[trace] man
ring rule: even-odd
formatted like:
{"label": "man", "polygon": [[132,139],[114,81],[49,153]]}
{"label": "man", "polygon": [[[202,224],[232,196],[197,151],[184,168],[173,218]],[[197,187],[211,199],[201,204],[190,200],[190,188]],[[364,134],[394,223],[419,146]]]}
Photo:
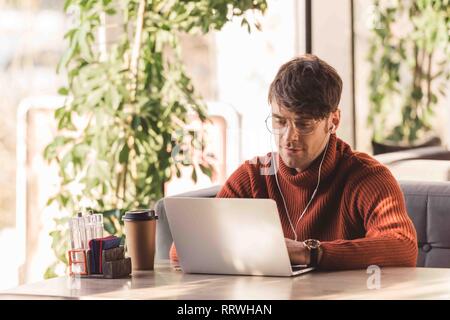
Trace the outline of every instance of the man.
{"label": "man", "polygon": [[[269,89],[269,102],[272,110],[266,122],[269,130],[275,137],[278,153],[269,153],[264,157],[245,162],[232,174],[216,196],[224,198],[270,198],[276,200],[290,258],[292,264],[305,264],[329,270],[365,268],[371,265],[415,267],[418,254],[416,232],[406,210],[403,195],[397,181],[386,167],[367,154],[352,151],[348,144],[335,136],[340,123],[340,111],[338,107],[342,90],[342,81],[335,69],[314,55],[305,55],[294,59],[281,66]],[[176,260],[176,250],[172,245],[171,258]]]}

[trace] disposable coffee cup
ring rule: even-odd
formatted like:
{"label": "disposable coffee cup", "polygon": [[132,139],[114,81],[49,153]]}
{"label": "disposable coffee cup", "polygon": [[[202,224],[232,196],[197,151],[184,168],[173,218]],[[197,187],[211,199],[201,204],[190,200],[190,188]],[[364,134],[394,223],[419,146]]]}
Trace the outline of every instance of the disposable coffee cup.
{"label": "disposable coffee cup", "polygon": [[153,270],[154,268],[155,245],[156,223],[157,217],[154,210],[134,210],[126,212],[123,218],[125,229],[127,251],[128,255],[131,259],[133,270]]}

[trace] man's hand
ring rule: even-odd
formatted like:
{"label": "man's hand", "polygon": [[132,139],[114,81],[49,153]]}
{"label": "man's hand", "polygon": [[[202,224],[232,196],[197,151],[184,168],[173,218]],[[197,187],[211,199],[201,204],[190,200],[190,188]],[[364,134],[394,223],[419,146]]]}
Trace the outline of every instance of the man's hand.
{"label": "man's hand", "polygon": [[[286,245],[288,250],[289,257],[292,265],[293,264],[308,265],[310,264],[310,254],[309,249],[302,243],[304,242],[295,241],[291,239],[287,238],[285,238]],[[318,263],[320,263],[322,256],[323,252],[321,248],[319,248],[318,259]]]}
{"label": "man's hand", "polygon": [[310,262],[310,257],[309,250],[304,246],[303,242],[295,241],[291,239],[287,238],[285,238],[286,245],[288,250],[289,258],[290,258],[291,264],[308,265]]}

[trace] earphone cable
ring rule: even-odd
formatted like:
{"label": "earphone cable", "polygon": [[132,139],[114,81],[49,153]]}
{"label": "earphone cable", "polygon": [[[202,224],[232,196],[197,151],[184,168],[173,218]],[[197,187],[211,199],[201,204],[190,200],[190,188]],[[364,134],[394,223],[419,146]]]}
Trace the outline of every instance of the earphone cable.
{"label": "earphone cable", "polygon": [[300,220],[301,220],[310,205],[316,194],[320,184],[321,173],[321,169],[325,156],[327,152],[331,134],[330,133],[323,155],[319,167],[317,184],[315,188],[311,197],[302,213],[298,219],[294,229],[287,207],[285,199],[280,187],[277,175],[278,171],[276,165],[277,159],[274,159],[274,155],[272,141],[270,138],[270,143],[272,154],[272,160],[274,164],[276,184],[282,198],[286,214],[292,231],[294,235],[294,239],[296,242],[298,237],[296,231],[296,229]]}

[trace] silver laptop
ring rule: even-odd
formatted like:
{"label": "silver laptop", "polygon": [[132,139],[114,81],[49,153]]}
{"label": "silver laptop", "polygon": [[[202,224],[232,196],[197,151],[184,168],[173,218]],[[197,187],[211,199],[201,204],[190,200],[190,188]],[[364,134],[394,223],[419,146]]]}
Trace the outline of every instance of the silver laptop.
{"label": "silver laptop", "polygon": [[181,269],[186,273],[230,274],[237,275],[290,276],[302,274],[312,270],[313,268],[301,265],[293,266],[291,265],[275,201],[271,199],[203,198],[167,197],[164,201],[167,218],[177,251]]}

